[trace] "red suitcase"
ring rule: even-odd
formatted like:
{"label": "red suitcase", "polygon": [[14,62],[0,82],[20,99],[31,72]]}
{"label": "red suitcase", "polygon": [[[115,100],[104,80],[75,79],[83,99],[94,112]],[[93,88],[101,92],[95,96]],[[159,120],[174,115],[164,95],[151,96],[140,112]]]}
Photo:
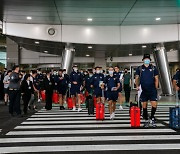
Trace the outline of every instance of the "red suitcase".
{"label": "red suitcase", "polygon": [[68,109],[72,109],[73,107],[73,103],[72,98],[68,97],[70,98],[67,98],[67,105]]}
{"label": "red suitcase", "polygon": [[60,103],[59,102],[59,94],[55,92],[54,94],[53,92],[52,101],[56,104]]}
{"label": "red suitcase", "polygon": [[97,103],[96,101],[96,120],[104,120],[105,118],[105,112],[104,99],[104,90],[102,90],[102,92],[103,102]]}
{"label": "red suitcase", "polygon": [[104,113],[105,115],[105,107],[103,103],[97,103],[96,106],[96,120],[104,120],[105,118]]}
{"label": "red suitcase", "polygon": [[96,97],[93,97],[94,107],[96,107],[97,101]]}
{"label": "red suitcase", "polygon": [[45,101],[46,100],[46,96],[44,91],[41,91],[41,95],[42,101]]}
{"label": "red suitcase", "polygon": [[82,104],[84,104],[85,100],[85,96],[82,94],[80,94],[81,105]]}
{"label": "red suitcase", "polygon": [[130,109],[130,115],[131,127],[140,127],[140,108],[136,106],[132,106]]}

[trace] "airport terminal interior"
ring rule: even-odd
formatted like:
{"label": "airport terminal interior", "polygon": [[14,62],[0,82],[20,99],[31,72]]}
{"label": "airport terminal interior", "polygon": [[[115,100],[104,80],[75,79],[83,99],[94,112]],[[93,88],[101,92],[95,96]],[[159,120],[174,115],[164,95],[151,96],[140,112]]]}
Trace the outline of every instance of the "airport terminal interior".
{"label": "airport terminal interior", "polygon": [[51,153],[86,154],[100,153],[105,154],[148,154],[152,153],[163,154],[180,154],[180,110],[179,105],[180,91],[178,87],[178,80],[180,83],[180,0],[0,0],[0,153]]}

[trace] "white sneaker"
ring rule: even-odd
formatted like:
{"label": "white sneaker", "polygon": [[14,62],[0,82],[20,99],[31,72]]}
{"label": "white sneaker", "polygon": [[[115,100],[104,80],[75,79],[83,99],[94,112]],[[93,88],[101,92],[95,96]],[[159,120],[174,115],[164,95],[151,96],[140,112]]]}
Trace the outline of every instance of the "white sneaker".
{"label": "white sneaker", "polygon": [[76,111],[76,107],[73,107],[72,111]]}
{"label": "white sneaker", "polygon": [[123,108],[120,104],[119,109],[119,110],[123,110]]}
{"label": "white sneaker", "polygon": [[78,108],[78,112],[82,111],[82,108]]}
{"label": "white sneaker", "polygon": [[113,114],[110,114],[110,120],[114,119],[113,118]]}
{"label": "white sneaker", "polygon": [[41,99],[38,99],[38,103],[42,102],[41,101]]}

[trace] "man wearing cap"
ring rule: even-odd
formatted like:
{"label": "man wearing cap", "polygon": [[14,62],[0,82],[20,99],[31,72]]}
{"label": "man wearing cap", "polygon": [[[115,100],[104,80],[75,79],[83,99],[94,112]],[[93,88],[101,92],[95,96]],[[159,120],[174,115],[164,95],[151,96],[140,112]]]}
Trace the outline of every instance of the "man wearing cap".
{"label": "man wearing cap", "polygon": [[[138,67],[136,71],[136,84],[137,90],[138,92],[140,88],[139,88],[141,84],[142,92],[140,98],[141,101],[143,106],[143,117],[145,120],[145,122],[144,127],[148,128],[150,124],[152,127],[156,127],[155,121],[155,117],[154,117],[157,107],[157,90],[159,82],[158,73],[158,71],[156,67],[151,64],[150,65],[151,61],[150,54],[144,54],[144,56],[142,60],[144,63],[143,65]],[[152,108],[151,109],[151,115],[149,120],[148,116],[148,112],[147,109],[148,101],[152,102],[151,103]]]}
{"label": "man wearing cap", "polygon": [[78,67],[79,66],[75,65],[73,66],[73,70],[70,75],[70,79],[71,87],[70,92],[72,96],[73,100],[73,111],[77,110],[76,109],[76,95],[78,98],[78,112],[82,111],[81,106],[80,91],[81,87],[83,84],[83,74],[82,76],[81,72],[78,71]]}

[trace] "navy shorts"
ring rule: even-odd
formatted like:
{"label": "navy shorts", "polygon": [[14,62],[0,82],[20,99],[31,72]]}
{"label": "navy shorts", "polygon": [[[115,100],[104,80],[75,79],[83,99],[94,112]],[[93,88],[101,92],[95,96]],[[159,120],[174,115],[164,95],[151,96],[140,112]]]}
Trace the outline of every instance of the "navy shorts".
{"label": "navy shorts", "polygon": [[118,98],[118,91],[107,91],[107,99],[108,101],[112,100],[112,101],[116,102]]}
{"label": "navy shorts", "polygon": [[95,88],[94,90],[94,94],[96,98],[98,97],[102,97],[102,89],[98,87],[99,88]]}
{"label": "navy shorts", "polygon": [[57,90],[59,94],[66,95],[67,87],[65,86],[60,86],[60,88],[59,86]]}
{"label": "navy shorts", "polygon": [[72,85],[70,91],[71,95],[75,95],[80,94],[80,86],[78,85]]}
{"label": "navy shorts", "polygon": [[158,100],[157,95],[157,90],[154,90],[150,92],[144,91],[142,91],[140,98],[141,102],[153,101],[157,101]]}

